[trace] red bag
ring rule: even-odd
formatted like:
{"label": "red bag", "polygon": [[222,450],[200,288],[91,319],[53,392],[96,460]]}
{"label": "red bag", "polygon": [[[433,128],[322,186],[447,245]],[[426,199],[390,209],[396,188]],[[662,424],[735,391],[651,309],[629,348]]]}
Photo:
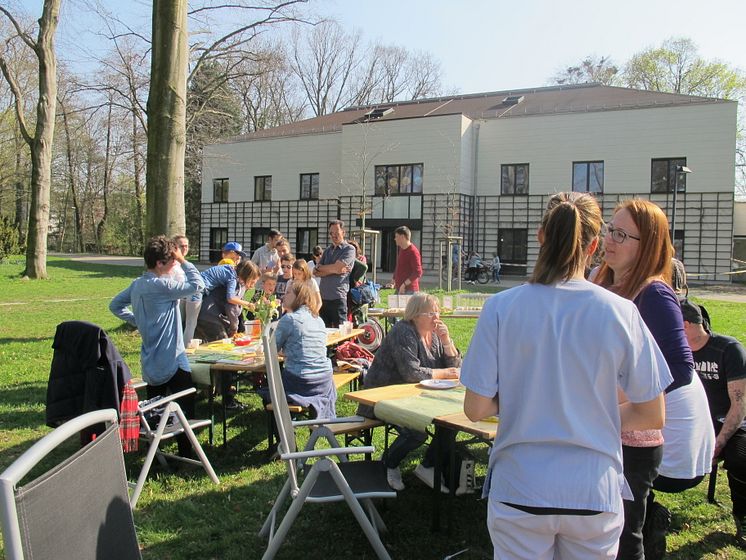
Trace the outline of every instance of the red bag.
{"label": "red bag", "polygon": [[352,341],[346,341],[338,346],[336,350],[336,359],[359,364],[364,366],[367,368],[373,360],[374,356],[371,352]]}

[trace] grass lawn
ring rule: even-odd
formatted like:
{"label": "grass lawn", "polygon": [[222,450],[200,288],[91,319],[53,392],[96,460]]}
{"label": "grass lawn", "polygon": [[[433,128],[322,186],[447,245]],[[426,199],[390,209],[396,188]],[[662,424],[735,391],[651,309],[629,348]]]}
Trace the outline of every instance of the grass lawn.
{"label": "grass lawn", "polygon": [[[215,487],[199,468],[173,474],[154,464],[135,513],[135,520],[145,559],[231,559],[260,557],[266,545],[256,534],[285,478],[282,464],[265,462],[266,426],[260,399],[243,388],[240,398],[249,409],[229,417],[228,446],[205,449],[222,483]],[[51,344],[57,323],[67,320],[87,320],[100,325],[111,335],[135,375],[139,375],[139,336],[107,311],[110,299],[141,272],[138,268],[77,263],[53,257],[48,263],[49,281],[23,282],[17,277],[23,266],[21,259],[0,265],[0,422],[0,471],[49,430],[44,424],[46,386],[52,354]],[[454,522],[451,534],[430,532],[430,491],[411,474],[421,455],[414,454],[403,467],[406,490],[380,510],[390,530],[383,538],[393,558],[440,558],[469,547],[470,551],[458,558],[491,558],[491,546],[485,526],[486,505],[474,496],[460,497],[449,503]],[[729,513],[729,495],[724,473],[718,479],[718,496],[723,508],[706,503],[706,484],[673,497],[662,495],[660,500],[673,511],[673,524],[669,542],[669,557],[676,559],[715,558],[746,559],[746,555],[728,543],[734,528]],[[373,552],[344,504],[333,506],[304,506],[277,558],[296,558],[301,549],[305,558],[374,558]],[[746,304],[707,301],[707,307],[714,320],[714,329],[746,341],[746,328],[743,323]],[[476,320],[450,320],[453,337],[461,349],[466,350]],[[478,460],[477,474],[483,476],[488,451],[483,445],[470,448]],[[142,462],[142,452],[125,457],[130,477],[134,479]],[[341,415],[354,413],[354,405],[340,397],[338,408]],[[205,400],[198,403],[198,414],[204,418],[208,412]],[[384,446],[380,432],[374,444],[381,450]],[[69,442],[68,450],[75,449],[75,442]]]}

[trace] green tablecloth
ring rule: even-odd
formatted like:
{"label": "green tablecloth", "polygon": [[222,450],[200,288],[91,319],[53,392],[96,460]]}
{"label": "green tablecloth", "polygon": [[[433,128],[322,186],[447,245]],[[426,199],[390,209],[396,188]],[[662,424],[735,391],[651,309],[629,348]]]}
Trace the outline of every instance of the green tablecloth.
{"label": "green tablecloth", "polygon": [[444,390],[424,390],[421,394],[416,396],[384,400],[377,403],[374,409],[376,417],[386,422],[400,426],[424,432],[431,423],[435,417],[462,412],[465,393],[463,386],[454,389]]}

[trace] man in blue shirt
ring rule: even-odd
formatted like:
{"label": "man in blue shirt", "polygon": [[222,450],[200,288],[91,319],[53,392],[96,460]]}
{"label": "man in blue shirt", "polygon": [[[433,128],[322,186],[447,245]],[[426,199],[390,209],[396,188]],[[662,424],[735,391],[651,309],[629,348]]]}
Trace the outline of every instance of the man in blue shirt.
{"label": "man in blue shirt", "polygon": [[355,259],[355,248],[345,241],[344,221],[338,220],[331,220],[328,231],[332,244],[323,253],[321,259],[314,269],[314,275],[321,278],[319,287],[322,300],[320,315],[327,327],[337,327],[347,320],[347,295],[350,289],[349,274]]}
{"label": "man in blue shirt", "polygon": [[[204,289],[204,281],[195,266],[187,261],[176,244],[164,236],[156,236],[147,242],[144,254],[146,272],[112,300],[109,307],[113,314],[137,328],[142,338],[141,351],[142,376],[147,383],[147,398],[171,394],[192,387],[191,372],[184,345],[178,301]],[[178,401],[188,419],[194,416],[194,396],[190,395]],[[170,273],[178,261],[186,277],[185,283],[174,280]],[[186,437],[178,439],[180,454],[190,454],[191,448]]]}

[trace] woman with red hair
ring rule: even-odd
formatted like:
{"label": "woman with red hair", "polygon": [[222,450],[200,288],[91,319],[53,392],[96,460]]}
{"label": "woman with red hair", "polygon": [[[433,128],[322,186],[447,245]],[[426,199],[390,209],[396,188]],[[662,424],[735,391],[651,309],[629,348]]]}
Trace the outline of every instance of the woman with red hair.
{"label": "woman with red hair", "polygon": [[648,200],[632,199],[619,204],[605,230],[603,262],[595,276],[596,283],[635,303],[665,357],[674,380],[665,390],[666,421],[662,431],[656,430],[622,432],[624,472],[634,496],[634,501],[625,501],[625,526],[620,540],[619,559],[661,558],[665,552],[665,534],[670,522],[670,514],[666,508],[653,501],[653,489],[668,492],[679,492],[697,485],[710,470],[714,447],[714,431],[708,416],[708,404],[702,384],[694,371],[693,357],[685,336],[680,304],[672,288],[672,260],[674,251],[671,243],[667,218],[658,206]]}

